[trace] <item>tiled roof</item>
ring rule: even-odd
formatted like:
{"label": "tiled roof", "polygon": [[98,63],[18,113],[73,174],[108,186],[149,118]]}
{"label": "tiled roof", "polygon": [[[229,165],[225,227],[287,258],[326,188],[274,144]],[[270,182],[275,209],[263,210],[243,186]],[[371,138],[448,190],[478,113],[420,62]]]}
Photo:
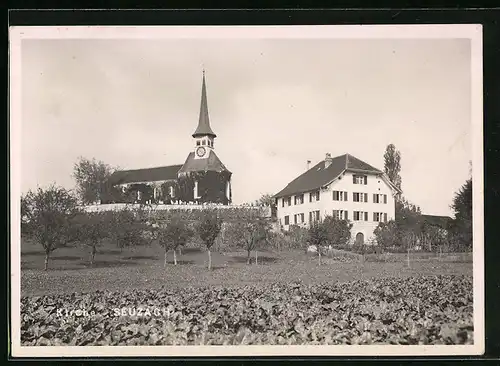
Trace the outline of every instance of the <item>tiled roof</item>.
{"label": "tiled roof", "polygon": [[210,126],[207,97],[206,91],[205,76],[203,72],[202,91],[200,109],[199,119],[199,123],[195,131],[192,136],[194,137],[198,136],[209,135],[213,137],[216,137],[215,133],[212,130]]}
{"label": "tiled roof", "polygon": [[433,226],[437,226],[445,229],[450,227],[451,224],[453,220],[451,217],[446,216],[426,215],[422,215],[423,221],[428,224]]}
{"label": "tiled roof", "polygon": [[197,171],[215,171],[219,172],[228,170],[220,160],[216,154],[213,150],[209,149],[209,154],[208,158],[202,159],[195,159],[195,153],[191,152],[188,156],[184,164],[179,171],[179,175],[180,174]]}
{"label": "tiled roof", "polygon": [[177,179],[177,175],[182,165],[173,165],[169,166],[150,168],[131,170],[118,170],[112,174],[108,181],[113,185],[132,183],[145,182],[160,181],[173,180]]}
{"label": "tiled roof", "polygon": [[382,174],[383,172],[349,154],[345,154],[331,159],[331,164],[325,169],[325,161],[323,160],[299,176],[288,184],[285,188],[275,195],[275,197],[280,197],[302,193],[318,189],[329,183],[344,171],[362,171],[367,173]]}

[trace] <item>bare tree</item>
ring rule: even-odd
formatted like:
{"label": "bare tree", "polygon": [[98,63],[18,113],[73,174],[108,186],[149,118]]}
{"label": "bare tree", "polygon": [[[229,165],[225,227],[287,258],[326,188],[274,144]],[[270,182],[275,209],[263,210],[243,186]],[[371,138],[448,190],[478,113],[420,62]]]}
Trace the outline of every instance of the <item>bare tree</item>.
{"label": "bare tree", "polygon": [[112,212],[83,212],[76,216],[74,228],[75,232],[75,236],[79,242],[90,248],[90,266],[93,266],[98,247],[102,245],[103,241],[111,236],[111,227],[113,222],[112,217]]}
{"label": "bare tree", "polygon": [[247,264],[251,264],[251,251],[255,251],[255,263],[258,264],[258,249],[267,242],[268,238],[269,238],[270,226],[266,219],[256,213],[252,217],[248,217],[246,220],[235,223],[235,233],[237,233],[237,245],[244,248],[247,252]]}
{"label": "bare tree", "polygon": [[197,233],[205,245],[207,249],[208,253],[208,269],[211,270],[211,249],[215,241],[221,230],[222,224],[222,220],[218,216],[216,210],[205,210],[202,214],[202,216],[196,228]]}
{"label": "bare tree", "polygon": [[45,254],[44,269],[47,270],[50,257],[53,251],[58,248],[63,247],[74,240],[72,229],[72,220],[78,211],[76,198],[66,189],[53,184],[46,189],[39,188],[36,192],[30,191],[21,198],[21,223],[22,233],[36,241],[43,247]]}
{"label": "bare tree", "polygon": [[164,259],[164,266],[168,265],[167,264],[167,255],[170,250],[173,250],[174,261],[174,265],[177,265],[177,258],[176,251],[186,244],[191,236],[193,234],[186,221],[179,217],[175,217],[163,225],[159,225],[156,237],[160,245],[164,248],[165,252]]}

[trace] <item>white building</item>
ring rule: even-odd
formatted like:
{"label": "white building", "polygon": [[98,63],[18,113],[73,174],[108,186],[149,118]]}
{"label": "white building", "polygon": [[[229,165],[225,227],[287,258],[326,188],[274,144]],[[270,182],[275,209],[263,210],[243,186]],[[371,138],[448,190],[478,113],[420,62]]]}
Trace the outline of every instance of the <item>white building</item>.
{"label": "white building", "polygon": [[290,225],[307,226],[313,221],[322,219],[326,216],[335,216],[340,219],[348,219],[353,225],[351,235],[351,245],[355,242],[368,244],[374,242],[373,233],[379,222],[385,222],[395,218],[395,196],[399,189],[392,184],[385,173],[351,155],[347,154],[332,158],[330,154],[326,154],[326,158],[293,180],[275,196],[277,200],[277,217],[283,229],[288,230]]}

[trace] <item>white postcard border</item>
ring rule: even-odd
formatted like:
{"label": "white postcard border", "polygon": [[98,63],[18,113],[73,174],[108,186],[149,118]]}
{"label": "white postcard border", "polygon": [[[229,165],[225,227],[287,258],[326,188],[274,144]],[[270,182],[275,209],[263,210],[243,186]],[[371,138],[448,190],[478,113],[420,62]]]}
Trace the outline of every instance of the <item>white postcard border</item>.
{"label": "white postcard border", "polygon": [[[482,26],[475,24],[455,25],[353,25],[331,26],[188,26],[131,27],[91,26],[9,27],[10,80],[10,141],[11,215],[11,315],[10,324],[13,357],[25,357],[152,356],[195,357],[226,356],[416,356],[462,356],[483,354],[485,345],[484,320],[484,214],[483,189],[483,127]],[[20,255],[20,228],[21,166],[21,77],[21,45],[23,39],[174,39],[204,38],[209,39],[250,38],[369,39],[440,39],[464,38],[471,40],[471,99],[473,185],[473,273],[474,345],[428,345],[410,346],[388,345],[359,345],[247,346],[61,346],[37,346],[31,347],[21,346],[20,333],[21,260]]]}

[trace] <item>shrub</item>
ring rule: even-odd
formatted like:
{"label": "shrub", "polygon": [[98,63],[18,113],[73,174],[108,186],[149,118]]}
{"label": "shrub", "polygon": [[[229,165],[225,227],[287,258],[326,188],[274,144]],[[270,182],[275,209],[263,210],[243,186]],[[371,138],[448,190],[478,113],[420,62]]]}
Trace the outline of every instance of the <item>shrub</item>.
{"label": "shrub", "polygon": [[135,211],[127,207],[119,211],[112,211],[110,236],[121,251],[125,247],[145,245],[151,242],[144,234],[149,229],[145,222],[138,219]]}
{"label": "shrub", "polygon": [[329,243],[334,247],[338,248],[347,245],[351,238],[351,230],[353,225],[347,220],[340,220],[332,216],[326,216],[323,221],[323,225],[325,225],[327,230]]}
{"label": "shrub", "polygon": [[374,231],[374,235],[379,246],[385,249],[394,247],[399,244],[398,235],[398,230],[397,225],[395,221],[392,220],[387,222],[380,222]]}
{"label": "shrub", "polygon": [[288,231],[285,231],[276,237],[277,241],[276,241],[279,246],[279,249],[304,249],[309,241],[309,233],[308,229],[295,225],[291,225]]}

